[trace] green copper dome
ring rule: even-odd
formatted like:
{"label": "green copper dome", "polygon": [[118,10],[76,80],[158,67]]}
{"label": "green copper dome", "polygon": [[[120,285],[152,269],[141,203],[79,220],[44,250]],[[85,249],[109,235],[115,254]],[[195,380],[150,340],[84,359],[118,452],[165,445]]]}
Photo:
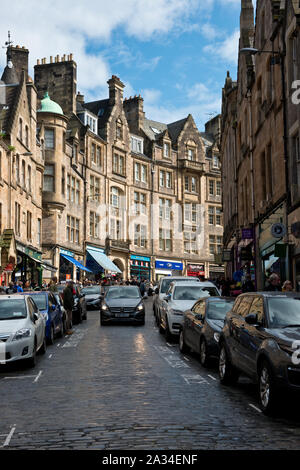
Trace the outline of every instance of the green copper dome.
{"label": "green copper dome", "polygon": [[41,107],[38,111],[38,112],[53,113],[62,115],[64,114],[62,109],[59,104],[58,104],[50,99],[48,92],[46,92],[44,97],[41,101]]}

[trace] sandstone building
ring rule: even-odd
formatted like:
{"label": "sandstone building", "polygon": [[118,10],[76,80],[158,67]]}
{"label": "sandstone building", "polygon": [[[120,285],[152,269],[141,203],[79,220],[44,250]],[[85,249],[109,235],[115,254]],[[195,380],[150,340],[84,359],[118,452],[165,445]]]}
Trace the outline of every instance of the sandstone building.
{"label": "sandstone building", "polygon": [[[84,96],[77,92],[77,67],[72,55],[39,60],[34,70],[34,83],[30,82],[35,94],[33,133],[38,150],[32,149],[34,156],[37,152],[41,159],[40,174],[43,178],[40,188],[40,213],[33,218],[41,218],[39,249],[44,267],[43,278],[49,279],[54,273],[62,280],[70,278],[79,279],[82,274],[93,277],[104,271],[119,273],[125,278],[133,276],[155,279],[175,272],[192,275],[203,274],[207,277],[218,277],[223,271],[220,255],[222,250],[222,201],[219,147],[220,137],[220,116],[208,123],[204,133],[199,132],[191,115],[179,121],[167,124],[150,120],[145,116],[142,96],[124,99],[124,83],[114,74],[108,81],[108,99],[86,103]],[[9,47],[8,54],[14,50],[14,63],[21,63],[25,77],[28,72],[28,56],[23,55],[23,49]],[[2,142],[7,152],[6,137]],[[7,221],[2,224],[2,230],[7,227]]]}

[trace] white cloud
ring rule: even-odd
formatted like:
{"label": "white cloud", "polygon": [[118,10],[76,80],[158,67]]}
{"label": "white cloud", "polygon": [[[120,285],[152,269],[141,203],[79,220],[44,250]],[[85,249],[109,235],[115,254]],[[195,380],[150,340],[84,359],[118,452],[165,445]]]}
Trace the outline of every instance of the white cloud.
{"label": "white cloud", "polygon": [[225,61],[230,63],[237,64],[238,56],[238,48],[240,35],[240,31],[236,30],[228,37],[221,42],[217,42],[204,47],[204,52],[212,55]]}

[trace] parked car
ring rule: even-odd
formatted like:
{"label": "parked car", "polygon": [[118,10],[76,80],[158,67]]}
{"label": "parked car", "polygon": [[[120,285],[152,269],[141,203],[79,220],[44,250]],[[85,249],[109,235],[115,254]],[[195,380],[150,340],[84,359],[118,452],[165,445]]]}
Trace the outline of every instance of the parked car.
{"label": "parked car", "polygon": [[145,307],[143,299],[137,286],[111,286],[106,291],[101,304],[100,319],[101,326],[108,323],[119,322],[121,321],[138,323],[144,326],[145,322]]}
{"label": "parked car", "polygon": [[280,392],[290,390],[300,392],[300,364],[299,356],[300,328],[300,293],[266,292],[242,294],[236,299],[232,309],[227,313],[224,326],[220,336],[219,376],[222,384],[229,384],[238,380],[240,373],[245,374],[258,383],[260,405],[266,414],[272,413],[282,396]]}
{"label": "parked car", "polygon": [[[74,284],[73,294],[74,296],[74,306],[72,312],[72,321],[74,324],[77,323],[81,323],[82,321],[87,319],[87,308],[86,304],[85,295],[81,292],[81,288],[78,284]],[[66,284],[61,284],[57,285],[57,288],[63,303],[63,292],[67,284],[65,283]]]}
{"label": "parked car", "polygon": [[192,281],[188,282],[181,282],[177,281],[171,283],[167,292],[162,301],[160,311],[160,320],[159,329],[160,333],[165,333],[166,339],[169,340],[174,336],[178,336],[182,327],[183,315],[184,311],[192,307],[198,299],[209,297],[209,293],[203,290],[199,282]]}
{"label": "parked car", "polygon": [[159,279],[158,285],[155,289],[155,296],[153,304],[153,311],[156,321],[156,323],[159,327],[161,320],[161,309],[163,300],[170,286],[171,282],[181,281],[182,282],[186,282],[186,281],[190,282],[191,280],[197,282],[197,281],[201,282],[197,279],[192,279],[191,277],[177,276],[167,276]]}
{"label": "parked car", "polygon": [[2,295],[0,298],[0,337],[1,345],[0,362],[8,363],[19,360],[25,360],[30,367],[34,367],[36,363],[36,354],[39,352],[43,354],[46,352],[45,325],[45,320],[39,311],[32,297],[27,295],[13,294],[15,295]]}
{"label": "parked car", "polygon": [[209,297],[200,300],[194,304],[192,308],[184,313],[182,328],[180,332],[179,345],[180,351],[184,353],[191,349],[200,355],[200,362],[205,368],[212,357],[219,357],[219,342],[220,334],[224,325],[224,320],[227,313],[232,307],[235,299],[227,297]]}
{"label": "parked car", "polygon": [[101,298],[101,286],[87,286],[81,289],[81,294],[85,295],[86,306],[87,310],[100,310]]}
{"label": "parked car", "polygon": [[61,310],[52,292],[40,291],[42,292],[36,292],[32,292],[24,293],[25,296],[28,295],[33,299],[37,306],[41,314],[44,316],[46,324],[45,329],[45,334],[48,344],[53,344],[56,336],[62,337],[64,333],[63,318]]}

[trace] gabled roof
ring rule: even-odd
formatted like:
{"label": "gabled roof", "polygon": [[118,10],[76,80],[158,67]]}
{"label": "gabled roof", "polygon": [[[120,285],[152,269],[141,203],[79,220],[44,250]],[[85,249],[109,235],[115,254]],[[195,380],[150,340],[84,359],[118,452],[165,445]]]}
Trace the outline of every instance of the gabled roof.
{"label": "gabled roof", "polygon": [[152,140],[157,140],[161,138],[163,134],[167,131],[173,143],[176,143],[181,132],[184,126],[187,121],[188,117],[180,120],[169,124],[166,124],[155,121],[150,120],[145,118],[144,123],[143,129],[147,136]]}

